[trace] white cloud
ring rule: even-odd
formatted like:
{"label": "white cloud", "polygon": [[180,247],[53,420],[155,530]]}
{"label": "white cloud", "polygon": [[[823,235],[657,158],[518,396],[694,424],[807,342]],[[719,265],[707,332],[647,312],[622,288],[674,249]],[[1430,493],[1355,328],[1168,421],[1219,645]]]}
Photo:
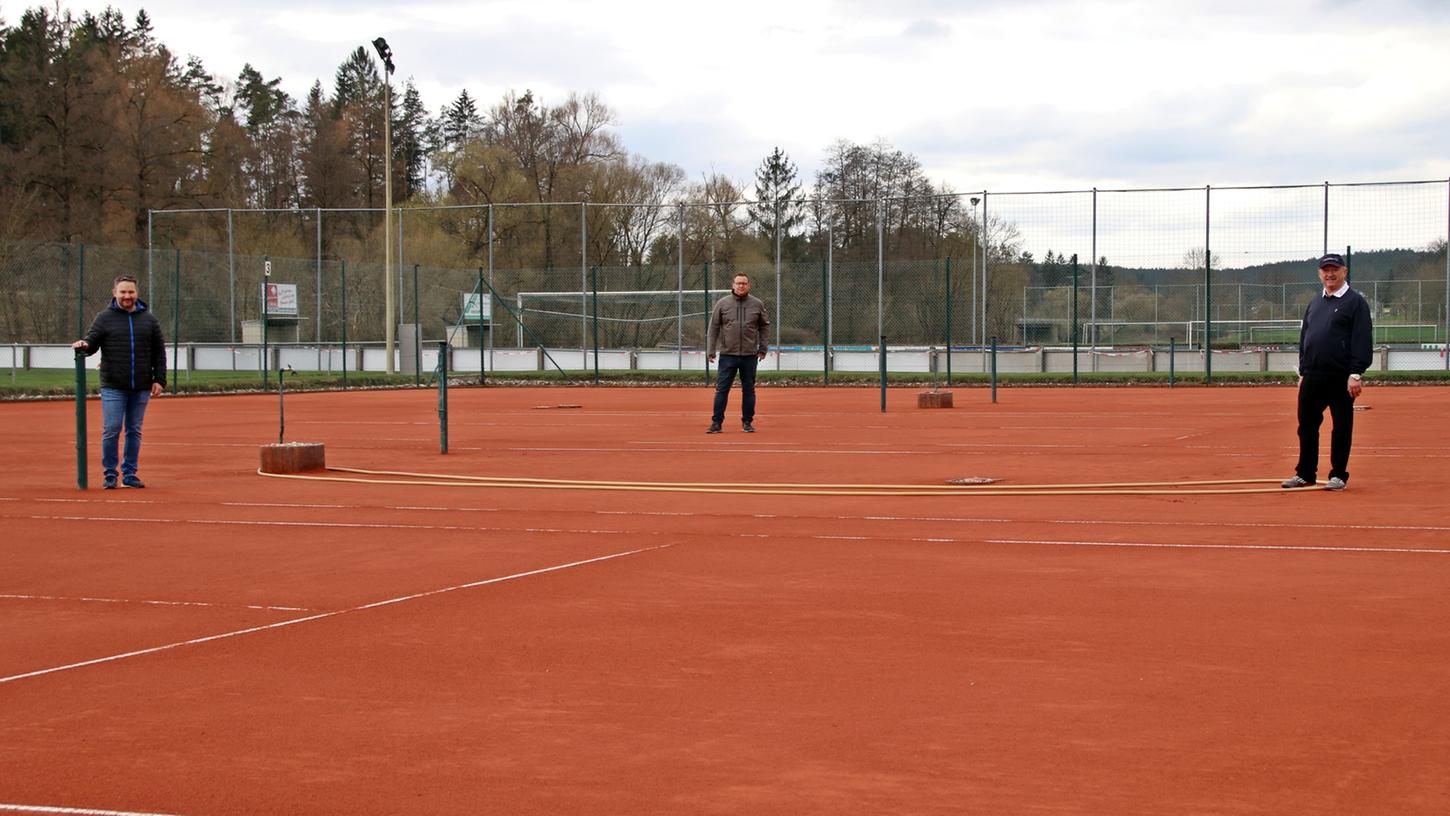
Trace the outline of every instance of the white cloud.
{"label": "white cloud", "polygon": [[[401,80],[412,76],[434,112],[466,88],[485,109],[509,90],[531,89],[547,102],[572,92],[595,92],[616,111],[625,146],[651,160],[675,162],[693,179],[712,168],[745,180],[776,144],[787,150],[809,181],[825,148],[838,137],[864,143],[884,139],[920,157],[929,175],[960,189],[1024,189],[1360,180],[1450,175],[1450,121],[1432,112],[1450,109],[1450,85],[1441,51],[1450,31],[1450,6],[1435,0],[1169,0],[896,0],[739,1],[725,6],[653,0],[608,4],[578,0],[438,0],[416,3],[255,0],[240,8],[165,0],[145,3],[160,39],[181,55],[196,53],[213,72],[232,77],[248,61],[299,99],[316,79],[330,89],[335,70],[351,50],[382,34],[392,44]],[[67,6],[100,10],[107,0]]]}

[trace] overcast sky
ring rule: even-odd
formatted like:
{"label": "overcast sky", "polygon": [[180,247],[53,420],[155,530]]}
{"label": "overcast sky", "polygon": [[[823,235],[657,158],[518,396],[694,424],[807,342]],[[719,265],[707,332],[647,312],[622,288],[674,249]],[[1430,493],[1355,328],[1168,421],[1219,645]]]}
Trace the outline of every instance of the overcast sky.
{"label": "overcast sky", "polygon": [[[1407,180],[1450,177],[1450,1],[1428,0],[743,0],[703,3],[680,0],[444,0],[384,3],[367,0],[256,0],[213,4],[190,0],[116,0],[128,22],[144,6],[160,39],[180,57],[196,54],[212,72],[231,81],[247,62],[300,100],[316,78],[331,92],[334,71],[351,50],[381,35],[392,45],[400,81],[411,77],[434,113],[466,87],[485,109],[509,90],[531,90],[546,103],[562,101],[570,91],[595,92],[617,112],[617,133],[631,153],[679,165],[695,181],[711,169],[744,181],[777,144],[796,161],[807,184],[832,141],[887,142],[920,158],[929,177],[957,189],[997,191]],[[13,25],[27,4],[6,2],[0,14]],[[62,1],[76,13],[108,4]]]}

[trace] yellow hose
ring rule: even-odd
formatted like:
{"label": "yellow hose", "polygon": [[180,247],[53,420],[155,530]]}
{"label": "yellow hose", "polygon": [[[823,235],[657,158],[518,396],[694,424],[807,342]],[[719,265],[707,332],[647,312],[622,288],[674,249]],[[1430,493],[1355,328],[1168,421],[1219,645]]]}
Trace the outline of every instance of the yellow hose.
{"label": "yellow hose", "polygon": [[1252,484],[1276,483],[1278,479],[1239,479],[1154,482],[1001,485],[997,484],[974,485],[830,484],[793,483],[767,484],[577,480],[524,477],[494,477],[329,467],[327,471],[375,476],[399,476],[403,479],[363,478],[301,474],[277,474],[258,471],[259,475],[277,478],[366,484],[616,491],[775,495],[846,496],[944,496],[977,495],[1017,496],[1058,495],[1190,495],[1300,492],[1323,489],[1317,486],[1284,490],[1276,485],[1271,487],[1216,489],[1174,489],[1204,485]]}

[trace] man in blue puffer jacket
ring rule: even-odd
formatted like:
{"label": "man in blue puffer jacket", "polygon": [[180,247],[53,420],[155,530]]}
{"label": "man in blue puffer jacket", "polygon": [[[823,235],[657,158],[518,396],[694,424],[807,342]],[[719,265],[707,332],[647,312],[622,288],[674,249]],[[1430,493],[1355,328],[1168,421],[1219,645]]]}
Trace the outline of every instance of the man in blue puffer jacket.
{"label": "man in blue puffer jacket", "polygon": [[140,301],[135,276],[123,275],[114,279],[111,304],[96,316],[84,338],[73,343],[73,347],[89,355],[101,351],[100,380],[103,415],[102,462],[105,489],[115,489],[118,477],[118,440],[124,427],[126,439],[119,465],[121,483],[133,488],[145,488],[137,473],[144,415],[150,398],[161,394],[166,384],[165,343],[160,324],[144,302]]}

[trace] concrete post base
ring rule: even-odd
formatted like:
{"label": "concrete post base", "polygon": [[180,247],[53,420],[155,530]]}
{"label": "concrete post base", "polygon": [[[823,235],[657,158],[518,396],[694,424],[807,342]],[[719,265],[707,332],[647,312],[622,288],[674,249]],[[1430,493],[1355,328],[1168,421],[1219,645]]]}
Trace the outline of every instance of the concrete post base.
{"label": "concrete post base", "polygon": [[929,391],[919,393],[918,398],[918,408],[953,408],[953,393],[949,391]]}
{"label": "concrete post base", "polygon": [[325,469],[325,452],[323,443],[311,443],[296,442],[291,443],[263,445],[260,450],[261,470],[266,473],[291,474]]}

